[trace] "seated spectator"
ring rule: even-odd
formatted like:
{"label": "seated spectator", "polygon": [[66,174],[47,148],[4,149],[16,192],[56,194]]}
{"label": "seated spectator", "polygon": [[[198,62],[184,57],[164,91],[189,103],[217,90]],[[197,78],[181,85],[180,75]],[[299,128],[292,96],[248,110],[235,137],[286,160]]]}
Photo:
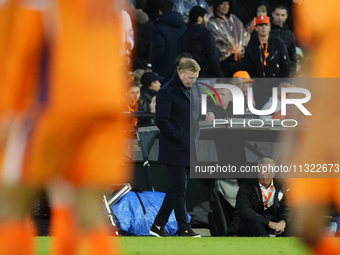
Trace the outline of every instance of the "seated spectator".
{"label": "seated spectator", "polygon": [[232,14],[233,1],[217,0],[213,0],[213,10],[214,16],[210,18],[207,28],[212,31],[215,38],[215,42],[217,47],[219,51],[219,57],[222,71],[225,77],[231,77],[235,72],[239,70],[240,63],[242,56],[243,48],[248,44],[248,38],[242,23],[236,16]]}
{"label": "seated spectator", "polygon": [[[247,71],[238,71],[232,76],[235,77],[240,78],[242,79],[242,83],[238,83],[234,85],[236,85],[241,89],[245,97],[249,96],[248,95],[248,88],[252,86],[255,81],[252,79],[251,78]],[[254,105],[254,102],[253,103]]]}
{"label": "seated spectator", "polygon": [[[244,97],[244,107],[245,113],[251,114],[251,113],[248,106],[248,88],[252,86],[255,81],[254,80],[250,78],[249,74],[245,71],[239,71],[234,74],[232,79],[230,81],[231,84],[236,86],[240,88],[243,93]],[[255,105],[254,96],[253,98],[252,103],[254,107]]]}
{"label": "seated spectator", "polygon": [[149,93],[150,97],[151,95],[152,97],[150,101],[150,104],[146,103],[146,113],[152,115],[149,117],[145,116],[141,117],[138,118],[138,126],[143,126],[154,125],[155,123],[155,117],[154,115],[156,111],[155,108],[156,102],[156,98],[157,92],[154,90],[150,90]]}
{"label": "seated spectator", "polygon": [[270,171],[269,167],[275,167],[277,163],[271,158],[265,157],[260,159],[258,164],[260,171],[258,174],[258,179],[251,179],[241,184],[236,199],[236,205],[232,223],[229,229],[229,234],[239,234],[243,235],[268,237],[270,234],[281,235],[286,231],[287,223],[290,218],[291,211],[286,204],[286,193],[282,184],[276,179],[274,179],[275,173],[274,171]]}
{"label": "seated spectator", "polygon": [[215,43],[215,39],[212,33],[206,28],[208,20],[207,17],[207,11],[200,6],[195,6],[190,10],[189,17],[189,25],[186,31],[182,36],[179,41],[178,48],[178,53],[187,52],[192,54],[193,58],[197,61],[201,68],[199,75],[201,77],[209,78],[218,77],[223,77],[223,73],[221,72],[221,68],[219,58],[219,54]]}
{"label": "seated spectator", "polygon": [[157,74],[153,72],[146,72],[142,75],[141,80],[141,85],[142,83],[141,92],[141,96],[146,103],[148,109],[148,107],[151,102],[152,97],[153,97],[160,88],[161,85],[160,80],[161,80],[165,77],[161,77]]}
{"label": "seated spectator", "polygon": [[[286,82],[282,82],[278,87],[277,94],[277,103],[276,108],[273,114],[274,115],[279,111],[281,110],[281,88],[284,87],[290,87],[290,84]],[[273,103],[273,99],[274,98],[270,97],[267,103],[263,106],[261,110],[268,110],[272,107]],[[270,115],[262,115],[261,114],[260,119],[270,119],[273,117]]]}
{"label": "seated spectator", "polygon": [[134,82],[141,87],[142,86],[140,81],[142,76],[143,75],[145,71],[142,69],[138,69],[134,71],[133,71],[132,75],[133,79]]}
{"label": "seated spectator", "polygon": [[[208,107],[214,114],[217,119],[229,117],[233,117],[233,110],[232,95],[229,89],[223,88],[216,88],[216,91],[221,99],[222,105],[221,104],[217,97],[217,95],[215,95],[215,102],[209,97],[207,101],[207,105]],[[215,104],[216,101],[216,106]]]}
{"label": "seated spectator", "polygon": [[154,93],[155,95],[153,96],[149,105],[149,110],[146,112],[154,115],[152,117],[144,117],[140,118],[139,117],[138,126],[153,125],[155,124],[155,118],[154,113],[155,115],[156,109],[156,96],[157,92],[155,90]]}
{"label": "seated spectator", "polygon": [[[127,92],[126,91],[127,103],[127,111],[132,112],[143,111],[147,111],[146,106],[144,102],[140,97],[140,87],[136,84],[133,82],[131,82]],[[130,124],[133,126],[135,126],[137,125],[138,119],[137,118],[133,118]]]}

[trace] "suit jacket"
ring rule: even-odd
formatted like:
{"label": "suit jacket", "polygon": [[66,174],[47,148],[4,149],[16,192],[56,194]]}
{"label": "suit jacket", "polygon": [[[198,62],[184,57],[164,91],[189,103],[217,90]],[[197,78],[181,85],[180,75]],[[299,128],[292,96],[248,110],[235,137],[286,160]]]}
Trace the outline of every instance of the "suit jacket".
{"label": "suit jacket", "polygon": [[[194,85],[190,90],[191,97],[187,94],[186,89],[176,71],[174,75],[158,92],[156,99],[156,109],[155,122],[160,130],[159,145],[159,162],[166,164],[189,167],[190,165],[190,159],[193,165],[196,161],[196,153],[198,144],[199,132],[199,96],[197,87]],[[191,156],[190,153],[190,147],[191,149]]]}
{"label": "suit jacket", "polygon": [[251,179],[246,182],[242,183],[237,194],[235,211],[233,216],[233,220],[229,229],[227,233],[237,233],[239,228],[240,223],[243,221],[257,221],[267,225],[269,221],[273,221],[277,222],[284,219],[287,223],[290,220],[291,212],[286,203],[286,193],[283,186],[274,179],[275,194],[274,195],[274,201],[273,205],[266,210],[264,210],[262,194],[257,179]]}

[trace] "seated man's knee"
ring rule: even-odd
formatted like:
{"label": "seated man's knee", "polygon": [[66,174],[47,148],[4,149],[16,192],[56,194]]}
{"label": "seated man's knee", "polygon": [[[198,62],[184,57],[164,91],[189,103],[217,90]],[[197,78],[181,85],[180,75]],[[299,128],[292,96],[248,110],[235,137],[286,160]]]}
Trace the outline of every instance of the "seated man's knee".
{"label": "seated man's knee", "polygon": [[245,234],[253,236],[269,236],[269,227],[267,227],[262,223],[258,221],[245,221],[247,222],[242,222],[240,226],[240,232],[243,234]]}

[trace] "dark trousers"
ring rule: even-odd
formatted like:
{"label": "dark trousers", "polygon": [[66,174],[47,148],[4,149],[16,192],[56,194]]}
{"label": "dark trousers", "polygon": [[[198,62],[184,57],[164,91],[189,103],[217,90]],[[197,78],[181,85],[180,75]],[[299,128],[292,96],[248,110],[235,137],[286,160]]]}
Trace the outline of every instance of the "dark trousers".
{"label": "dark trousers", "polygon": [[171,186],[167,192],[164,199],[160,209],[153,223],[158,226],[165,226],[172,211],[174,209],[176,219],[180,227],[180,231],[182,232],[190,229],[190,225],[188,221],[186,205],[186,196],[187,184],[189,180],[190,168],[186,167],[167,165],[168,171],[170,178]]}
{"label": "dark trousers", "polygon": [[270,229],[268,225],[262,223],[257,221],[244,221],[240,223],[239,230],[240,234],[242,234],[257,237],[269,237],[269,234],[272,234],[272,230]]}

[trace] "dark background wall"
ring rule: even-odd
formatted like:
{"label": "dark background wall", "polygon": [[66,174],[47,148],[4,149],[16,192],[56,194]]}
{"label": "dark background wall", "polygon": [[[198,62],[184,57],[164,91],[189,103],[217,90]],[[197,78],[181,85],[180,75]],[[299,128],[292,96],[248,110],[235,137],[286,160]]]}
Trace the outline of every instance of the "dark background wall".
{"label": "dark background wall", "polygon": [[[205,179],[191,179],[188,184],[187,197],[187,209],[189,212],[199,203],[209,200],[208,185],[208,181]],[[170,186],[169,178],[167,170],[165,165],[154,162],[150,162],[150,170],[153,184],[156,191],[166,192]],[[140,188],[145,191],[147,190],[147,184],[146,180],[145,173],[142,163],[136,163],[134,168],[133,175],[132,187],[136,187]]]}

